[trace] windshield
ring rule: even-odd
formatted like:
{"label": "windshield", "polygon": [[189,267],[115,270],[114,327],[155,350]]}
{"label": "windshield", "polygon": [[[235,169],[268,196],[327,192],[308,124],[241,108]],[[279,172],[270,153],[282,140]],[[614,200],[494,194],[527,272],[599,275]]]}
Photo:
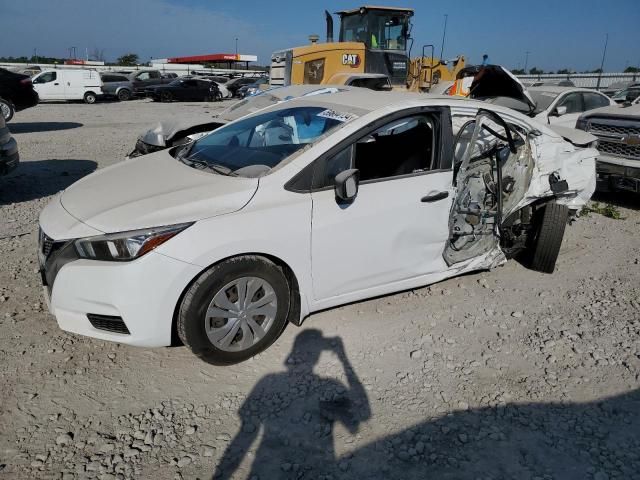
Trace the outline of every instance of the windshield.
{"label": "windshield", "polygon": [[229,175],[260,176],[265,174],[295,152],[313,143],[321,136],[354,117],[354,115],[336,112],[322,107],[296,107],[256,115],[230,124],[215,131],[190,145],[185,153],[178,152],[179,159],[195,168],[205,168]]}
{"label": "windshield", "polygon": [[631,89],[626,89],[622,90],[611,97],[613,100],[632,101],[640,96],[640,88],[635,88]]}
{"label": "windshield", "polygon": [[369,48],[376,49],[401,50],[406,50],[406,38],[408,34],[408,17],[397,13],[376,11],[369,11],[363,15],[359,14],[344,15],[341,20],[341,28],[340,41],[364,42]]}
{"label": "windshield", "polygon": [[552,103],[558,97],[559,93],[546,91],[542,91],[528,90],[536,105],[535,113],[539,113],[546,110]]}

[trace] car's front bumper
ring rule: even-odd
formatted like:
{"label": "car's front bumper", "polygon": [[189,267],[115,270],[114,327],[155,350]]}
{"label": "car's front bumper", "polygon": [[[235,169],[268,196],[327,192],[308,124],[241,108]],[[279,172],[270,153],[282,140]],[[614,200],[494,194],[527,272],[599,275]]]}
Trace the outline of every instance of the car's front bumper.
{"label": "car's front bumper", "polygon": [[55,316],[60,328],[73,333],[133,345],[151,347],[171,345],[173,316],[184,289],[200,271],[199,267],[153,252],[131,262],[107,262],[79,259],[71,241],[54,242],[55,248],[48,252],[43,248],[41,239],[39,253],[42,278],[45,286],[44,292],[50,312]]}
{"label": "car's front bumper", "polygon": [[597,183],[597,190],[602,191],[609,191],[622,190],[640,193],[640,161],[622,159],[603,155],[598,158],[596,165]]}

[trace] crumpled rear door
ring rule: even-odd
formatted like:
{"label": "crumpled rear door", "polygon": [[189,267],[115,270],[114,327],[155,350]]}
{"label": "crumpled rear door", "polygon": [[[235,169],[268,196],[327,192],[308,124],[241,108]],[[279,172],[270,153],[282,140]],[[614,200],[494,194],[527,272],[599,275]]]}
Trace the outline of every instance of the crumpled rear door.
{"label": "crumpled rear door", "polygon": [[453,201],[449,222],[449,238],[443,255],[446,262],[450,266],[476,258],[495,251],[500,252],[500,227],[505,211],[505,202],[508,210],[521,199],[530,184],[533,167],[533,160],[526,135],[513,130],[498,114],[481,108],[475,118],[464,125],[457,134],[454,146],[455,162],[454,168],[456,195]]}

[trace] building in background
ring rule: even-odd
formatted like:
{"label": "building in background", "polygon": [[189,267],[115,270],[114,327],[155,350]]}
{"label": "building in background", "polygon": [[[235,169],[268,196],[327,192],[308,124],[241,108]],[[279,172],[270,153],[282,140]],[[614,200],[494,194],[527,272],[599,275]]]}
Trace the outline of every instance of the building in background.
{"label": "building in background", "polygon": [[193,56],[176,57],[161,59],[153,59],[149,62],[155,67],[168,64],[195,65],[210,65],[215,68],[224,68],[233,69],[237,63],[243,63],[246,69],[249,70],[249,63],[258,61],[256,55],[218,53],[216,54],[199,55]]}

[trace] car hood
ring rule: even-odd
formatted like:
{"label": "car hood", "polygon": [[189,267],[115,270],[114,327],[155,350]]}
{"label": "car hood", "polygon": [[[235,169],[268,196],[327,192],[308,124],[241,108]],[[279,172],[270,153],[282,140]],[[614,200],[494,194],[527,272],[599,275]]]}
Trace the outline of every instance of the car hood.
{"label": "car hood", "polygon": [[470,76],[474,76],[473,82],[470,88],[470,98],[481,100],[501,98],[507,98],[516,100],[524,103],[529,106],[531,110],[535,109],[536,103],[529,94],[525,86],[513,74],[503,67],[498,65],[488,65],[483,67],[468,67],[459,72],[458,77]]}
{"label": "car hood", "polygon": [[258,187],[258,179],[233,177],[197,170],[178,161],[172,157],[169,150],[159,152],[123,162],[96,172],[80,180],[64,191],[60,202],[67,212],[80,221],[100,231],[109,233],[195,221],[240,210],[250,201]]}
{"label": "car hood", "polygon": [[228,122],[221,118],[212,119],[211,115],[204,115],[200,118],[190,115],[187,117],[160,121],[153,127],[138,138],[146,144],[161,147],[167,146],[167,142],[173,139],[179,133],[192,130],[196,127],[198,131],[209,128],[213,130]]}
{"label": "car hood", "polygon": [[559,125],[552,124],[547,126],[557,134],[567,141],[578,147],[586,147],[591,145],[597,141],[597,137],[585,131]]}
{"label": "car hood", "polygon": [[603,107],[591,110],[582,114],[580,118],[583,119],[587,119],[591,117],[605,117],[626,120],[635,120],[637,121],[640,116],[640,105],[633,105],[626,107],[618,105],[611,105],[613,106]]}

